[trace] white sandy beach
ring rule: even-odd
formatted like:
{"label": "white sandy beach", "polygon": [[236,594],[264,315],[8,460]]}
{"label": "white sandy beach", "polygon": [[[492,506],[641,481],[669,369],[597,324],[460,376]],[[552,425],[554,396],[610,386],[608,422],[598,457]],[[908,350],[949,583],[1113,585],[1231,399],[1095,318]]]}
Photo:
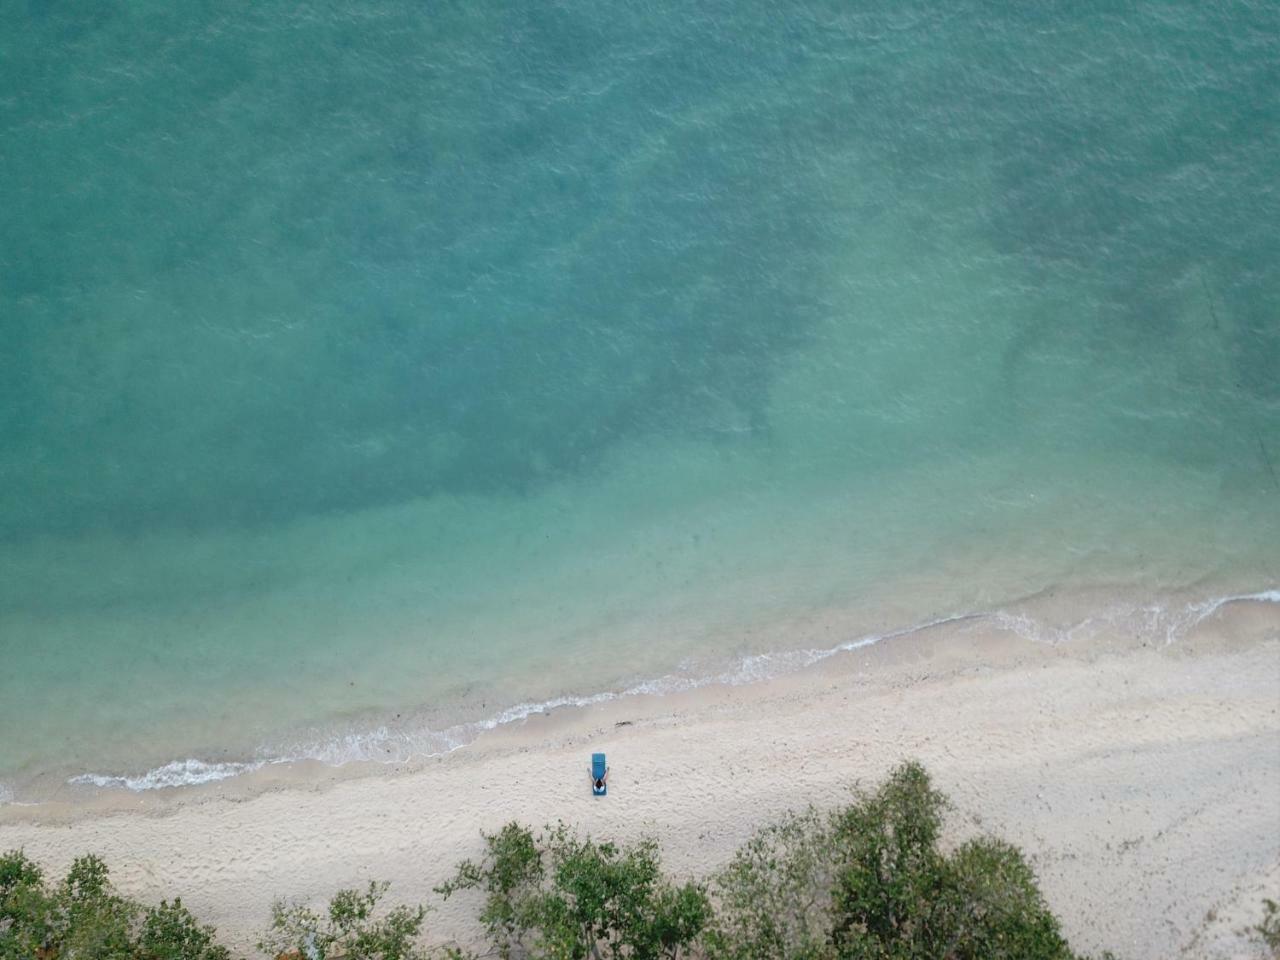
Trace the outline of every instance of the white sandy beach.
{"label": "white sandy beach", "polygon": [[[121,889],[148,900],[176,894],[248,956],[275,896],[323,899],[340,887],[385,878],[393,899],[433,904],[428,928],[431,940],[473,942],[476,901],[441,902],[430,892],[458,860],[479,852],[479,833],[513,818],[537,824],[562,818],[600,836],[656,835],[673,874],[704,875],[725,861],[752,829],[789,807],[838,804],[854,782],[873,783],[902,758],[920,758],[952,799],[951,836],[991,830],[1026,848],[1075,948],[1135,959],[1258,957],[1240,931],[1260,916],[1262,896],[1280,897],[1280,606],[1241,604],[1208,620],[1171,647],[1151,647],[1120,636],[1083,645],[1044,646],[983,626],[940,638],[926,635],[844,655],[800,675],[746,687],[715,688],[660,698],[633,698],[553,715],[497,731],[438,762],[374,770],[299,767],[204,788],[0,809],[0,848],[20,847],[55,871],[86,850],[105,856]],[[608,799],[590,797],[584,771],[592,750],[607,750],[612,768]]]}

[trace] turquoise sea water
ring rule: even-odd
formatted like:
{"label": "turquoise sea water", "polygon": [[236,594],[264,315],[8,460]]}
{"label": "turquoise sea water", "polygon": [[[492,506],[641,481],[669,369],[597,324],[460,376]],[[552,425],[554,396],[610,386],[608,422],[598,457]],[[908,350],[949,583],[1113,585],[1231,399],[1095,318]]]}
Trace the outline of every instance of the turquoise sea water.
{"label": "turquoise sea water", "polygon": [[256,4],[28,0],[0,6],[0,786],[8,796],[84,773],[198,779],[278,756],[405,757],[446,749],[513,706],[747,671],[757,653],[826,648],[944,616],[999,609],[1050,591],[1125,597],[1159,621],[1167,599],[1275,590],[1280,569],[1280,6],[1266,2],[1094,4],[656,2]]}

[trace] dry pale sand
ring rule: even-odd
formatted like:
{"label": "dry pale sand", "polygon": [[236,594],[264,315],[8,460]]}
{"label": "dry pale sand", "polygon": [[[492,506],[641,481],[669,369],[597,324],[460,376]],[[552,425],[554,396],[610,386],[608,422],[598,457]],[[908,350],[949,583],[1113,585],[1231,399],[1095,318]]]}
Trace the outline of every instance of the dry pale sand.
{"label": "dry pale sand", "polygon": [[[1143,647],[1133,640],[1047,646],[977,628],[914,638],[842,656],[800,675],[749,687],[712,689],[661,698],[636,698],[550,716],[498,731],[440,761],[379,771],[296,769],[183,793],[0,809],[0,849],[20,846],[55,870],[84,850],[105,855],[121,888],[149,900],[176,894],[249,954],[274,896],[325,898],[338,888],[376,878],[391,881],[394,899],[437,904],[429,922],[432,940],[471,939],[475,901],[440,902],[430,891],[460,858],[478,853],[480,832],[513,818],[537,824],[562,818],[600,836],[656,835],[674,874],[703,875],[723,862],[753,828],[792,806],[838,804],[856,782],[872,783],[903,757],[921,758],[952,798],[951,839],[991,830],[1025,847],[1076,948],[1140,958],[1260,956],[1240,932],[1259,917],[1263,895],[1280,898],[1280,608],[1243,604],[1208,621],[1173,647]],[[590,751],[607,750],[613,765],[608,799],[590,797],[585,772]]]}

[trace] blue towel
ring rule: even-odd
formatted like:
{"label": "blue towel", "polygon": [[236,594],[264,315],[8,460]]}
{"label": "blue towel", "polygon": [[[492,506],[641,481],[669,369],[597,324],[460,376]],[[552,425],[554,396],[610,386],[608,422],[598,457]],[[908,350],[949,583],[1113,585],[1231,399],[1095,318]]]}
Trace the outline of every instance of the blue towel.
{"label": "blue towel", "polygon": [[592,753],[592,786],[593,794],[597,796],[603,796],[607,795],[607,784],[603,783],[597,786],[597,781],[602,781],[606,775],[607,771],[606,757],[604,753]]}

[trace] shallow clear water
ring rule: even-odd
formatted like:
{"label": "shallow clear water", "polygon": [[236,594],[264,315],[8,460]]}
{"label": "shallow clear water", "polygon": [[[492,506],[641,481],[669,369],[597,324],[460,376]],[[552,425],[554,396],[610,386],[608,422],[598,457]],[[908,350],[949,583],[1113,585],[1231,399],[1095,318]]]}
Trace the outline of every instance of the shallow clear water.
{"label": "shallow clear water", "polygon": [[15,783],[44,772],[139,772],[185,756],[212,761],[310,753],[338,759],[356,734],[380,727],[435,733],[527,701],[613,689],[674,671],[711,673],[750,652],[835,643],[952,613],[993,609],[1036,591],[1108,587],[1136,598],[1262,590],[1280,583],[1280,7],[1262,3],[1001,7],[918,3],[629,5],[569,2],[526,9],[372,0],[357,11],[292,4],[31,3],[0,12],[0,779]]}

